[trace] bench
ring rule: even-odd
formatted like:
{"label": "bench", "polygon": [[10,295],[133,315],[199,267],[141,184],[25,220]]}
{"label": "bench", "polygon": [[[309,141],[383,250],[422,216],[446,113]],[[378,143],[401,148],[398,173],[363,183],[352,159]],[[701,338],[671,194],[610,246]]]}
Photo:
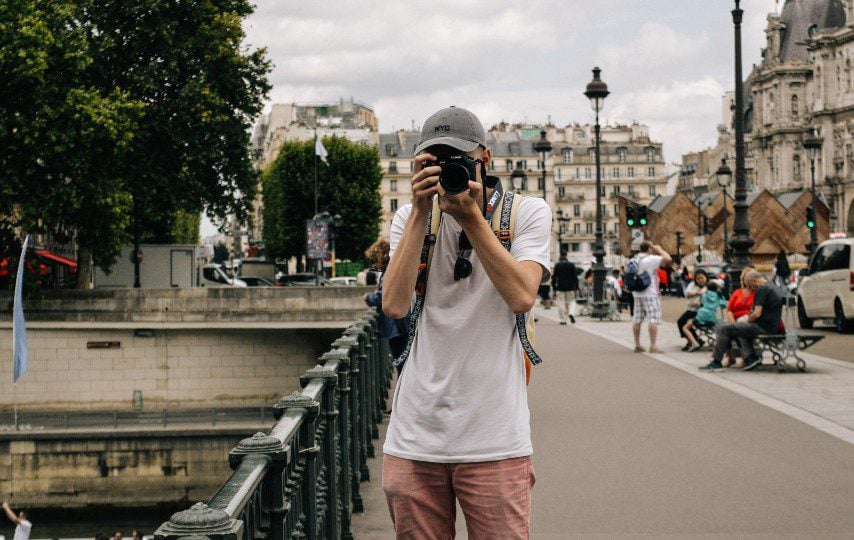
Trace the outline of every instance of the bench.
{"label": "bench", "polygon": [[806,370],[806,362],[798,355],[798,351],[807,350],[826,336],[818,334],[808,334],[789,333],[785,334],[762,334],[755,338],[756,351],[761,357],[765,351],[769,352],[778,371],[783,372],[787,367],[787,360],[794,359],[796,368],[802,372]]}

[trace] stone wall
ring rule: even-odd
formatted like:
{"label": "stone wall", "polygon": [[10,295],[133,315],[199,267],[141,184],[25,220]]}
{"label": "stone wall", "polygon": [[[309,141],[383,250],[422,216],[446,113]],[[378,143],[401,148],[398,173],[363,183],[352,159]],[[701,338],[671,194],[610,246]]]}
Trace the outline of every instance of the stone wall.
{"label": "stone wall", "polygon": [[24,508],[75,508],[90,505],[103,505],[119,507],[142,506],[152,507],[159,504],[186,503],[209,499],[230,474],[227,454],[242,439],[269,426],[257,425],[237,428],[177,429],[160,430],[156,428],[133,432],[57,434],[0,433],[0,494],[14,493],[16,506]]}
{"label": "stone wall", "polygon": [[[137,337],[130,329],[29,329],[28,334],[30,349],[29,371],[17,383],[17,399],[21,407],[44,409],[132,408],[134,390],[141,390],[145,408],[218,407],[267,404],[287,390],[299,387],[299,376],[316,363],[317,359],[340,333],[338,329],[293,330],[287,329],[250,330],[187,329],[154,330],[152,337]],[[10,409],[13,403],[11,329],[0,329],[0,357],[7,360],[0,363],[0,409]],[[93,344],[118,343],[118,348],[109,349],[88,348]]]}

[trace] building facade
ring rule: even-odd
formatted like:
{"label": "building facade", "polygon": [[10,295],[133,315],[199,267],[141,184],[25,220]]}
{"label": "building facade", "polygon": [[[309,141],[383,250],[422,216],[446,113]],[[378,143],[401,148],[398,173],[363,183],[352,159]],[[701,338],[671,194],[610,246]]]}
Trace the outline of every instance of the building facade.
{"label": "building facade", "polygon": [[[487,144],[493,154],[487,174],[497,176],[509,190],[514,171],[520,169],[525,175],[515,179],[514,190],[526,196],[545,197],[556,219],[559,210],[569,221],[562,224],[555,219],[553,227],[552,255],[555,260],[561,248],[568,252],[569,258],[578,262],[591,261],[595,236],[596,182],[594,128],[590,125],[572,125],[561,128],[551,125],[528,125],[500,123],[487,131]],[[619,209],[617,198],[621,195],[644,204],[665,193],[667,182],[662,144],[650,139],[648,126],[635,123],[631,125],[603,126],[601,130],[601,178],[603,229],[607,253],[615,255],[619,253]],[[379,148],[382,167],[385,173],[382,185],[383,217],[381,236],[388,238],[391,220],[398,207],[411,201],[411,176],[414,169],[414,150],[421,132],[400,130],[396,133],[379,134]],[[534,148],[543,130],[552,147],[544,163]]]}

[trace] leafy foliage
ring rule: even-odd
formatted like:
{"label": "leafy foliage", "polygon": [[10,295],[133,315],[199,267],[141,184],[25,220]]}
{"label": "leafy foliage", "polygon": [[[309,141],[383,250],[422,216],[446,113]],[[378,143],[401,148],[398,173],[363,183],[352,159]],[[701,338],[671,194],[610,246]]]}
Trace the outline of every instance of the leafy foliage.
{"label": "leafy foliage", "polygon": [[[381,219],[381,197],[379,189],[382,176],[377,148],[359,145],[341,137],[329,137],[322,140],[328,152],[328,165],[318,160],[317,169],[318,210],[342,215],[336,244],[337,256],[343,259],[361,260],[364,252],[377,238]],[[294,141],[283,144],[276,160],[264,172],[262,188],[264,209],[264,236],[266,255],[271,258],[287,258],[305,253],[305,220],[314,216],[314,141]]]}

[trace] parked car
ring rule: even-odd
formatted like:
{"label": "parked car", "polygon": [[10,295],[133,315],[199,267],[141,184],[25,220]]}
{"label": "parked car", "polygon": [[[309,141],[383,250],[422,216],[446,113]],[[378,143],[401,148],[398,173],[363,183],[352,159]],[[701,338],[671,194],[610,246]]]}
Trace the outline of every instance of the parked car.
{"label": "parked car", "polygon": [[351,276],[346,276],[342,277],[334,277],[329,280],[332,285],[341,286],[356,286],[356,278]]}
{"label": "parked car", "polygon": [[832,320],[835,327],[841,333],[854,331],[854,248],[854,238],[838,238],[825,241],[820,244],[807,269],[801,270],[797,293],[798,318],[801,328],[807,329],[812,328],[814,321],[821,319]]}
{"label": "parked car", "polygon": [[260,277],[255,277],[241,276],[240,279],[241,281],[245,282],[248,287],[272,287],[277,285],[267,279]]}
{"label": "parked car", "polygon": [[[281,286],[313,286],[317,285],[317,279],[314,273],[309,273],[301,273],[285,275],[279,277],[277,284]],[[328,286],[332,285],[329,280],[321,276],[320,281],[320,286]]]}

